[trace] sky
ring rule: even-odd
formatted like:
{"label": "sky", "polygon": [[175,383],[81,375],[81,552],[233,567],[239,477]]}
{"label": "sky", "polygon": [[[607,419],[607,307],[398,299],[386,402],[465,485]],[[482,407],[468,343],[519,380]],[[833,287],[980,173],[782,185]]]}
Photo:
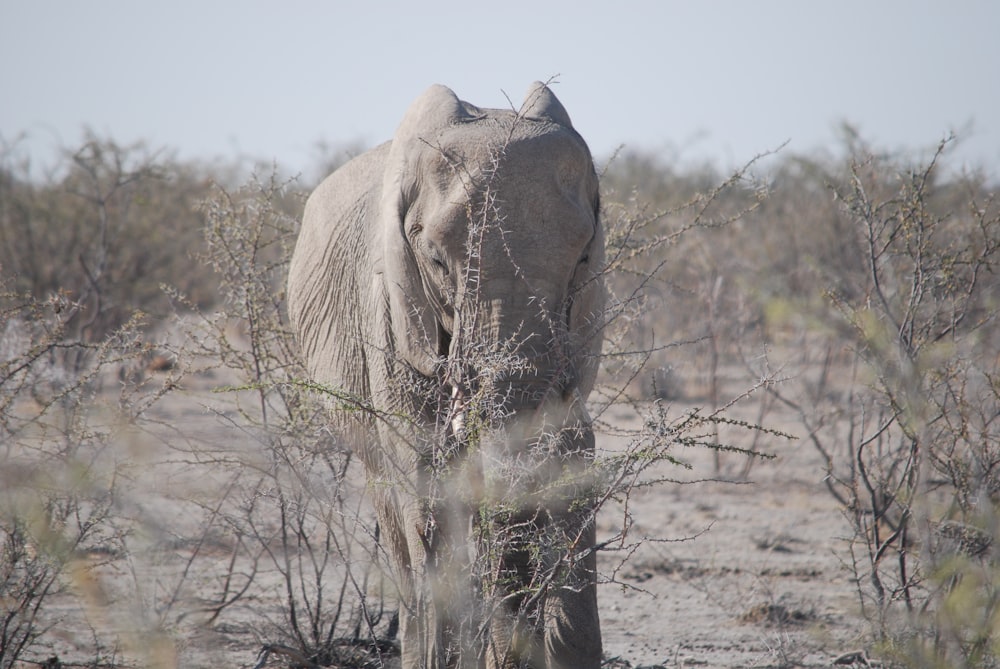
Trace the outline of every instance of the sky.
{"label": "sky", "polygon": [[14,146],[36,164],[49,164],[60,147],[78,146],[86,128],[123,144],[142,141],[186,159],[251,158],[306,172],[323,154],[319,146],[373,145],[390,138],[409,103],[433,82],[448,85],[463,99],[484,107],[518,106],[531,81],[554,79],[553,88],[596,156],[605,158],[619,147],[660,155],[666,161],[710,162],[720,167],[736,166],[787,141],[783,153],[837,152],[841,124],[850,123],[874,146],[888,150],[925,151],[953,131],[961,138],[951,162],[1000,174],[1000,3],[993,0],[658,1],[516,0],[460,2],[431,0],[389,2],[213,0],[0,0],[0,148]]}

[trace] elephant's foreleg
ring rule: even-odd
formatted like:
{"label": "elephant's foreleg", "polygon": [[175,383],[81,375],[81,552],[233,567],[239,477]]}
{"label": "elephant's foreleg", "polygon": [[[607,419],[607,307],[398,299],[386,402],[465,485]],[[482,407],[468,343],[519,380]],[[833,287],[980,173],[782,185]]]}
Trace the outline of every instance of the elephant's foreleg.
{"label": "elephant's foreleg", "polygon": [[481,657],[476,640],[480,608],[472,584],[470,559],[468,550],[470,511],[461,502],[428,504],[426,500],[414,500],[404,513],[408,553],[410,557],[409,574],[413,588],[406,604],[405,617],[401,609],[401,626],[404,630],[402,646],[404,669],[415,667],[422,669],[475,669],[481,665]]}
{"label": "elephant's foreleg", "polygon": [[[423,606],[419,593],[420,587],[420,575],[414,570],[414,554],[411,548],[411,536],[414,532],[408,532],[407,516],[411,515],[405,505],[400,500],[394,485],[384,480],[374,479],[372,483],[372,496],[379,521],[381,545],[391,560],[398,593],[399,619],[399,634],[401,650],[401,669],[421,669],[435,665],[426,663],[427,648],[424,615],[421,610]],[[418,552],[415,557],[420,558],[422,553]]]}
{"label": "elephant's foreleg", "polygon": [[[576,560],[572,566],[556,564],[545,556],[532,556],[530,550],[514,550],[506,552],[501,563],[500,577],[495,585],[494,604],[486,662],[488,669],[597,669],[601,664],[602,650],[596,592],[596,554],[592,552]],[[595,532],[592,523],[585,523],[579,515],[535,528],[535,537],[550,532],[563,536],[572,535],[579,551],[589,550],[594,546]],[[561,550],[556,551],[564,560],[566,556]]]}
{"label": "elephant's foreleg", "polygon": [[[573,572],[565,585],[554,587],[545,598],[543,608],[544,640],[547,669],[599,669],[602,657],[602,649],[596,591],[596,553],[592,552],[574,564]],[[580,543],[586,547],[593,547],[595,542],[595,530],[592,523],[583,530]]]}

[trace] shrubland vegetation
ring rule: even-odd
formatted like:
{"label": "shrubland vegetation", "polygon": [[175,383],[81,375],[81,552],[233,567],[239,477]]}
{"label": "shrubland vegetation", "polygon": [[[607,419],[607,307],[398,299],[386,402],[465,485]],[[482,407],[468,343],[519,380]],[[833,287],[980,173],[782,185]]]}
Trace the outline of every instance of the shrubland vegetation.
{"label": "shrubland vegetation", "polygon": [[[184,163],[146,149],[92,136],[42,179],[30,179],[14,145],[0,160],[0,666],[179,666],[187,643],[216,626],[239,630],[261,649],[258,666],[377,666],[395,634],[391,581],[381,569],[377,527],[363,500],[356,458],[326,427],[322,394],[306,382],[285,317],[284,276],[305,194],[314,184],[270,174],[237,184],[234,169]],[[955,171],[949,163],[950,139],[925,156],[886,154],[847,130],[839,155],[805,157],[784,150],[726,176],[709,167],[675,165],[648,153],[622,153],[606,164],[602,182],[611,296],[602,379],[591,401],[598,425],[611,430],[609,406],[628,404],[638,418],[626,451],[600,463],[603,500],[626,498],[679,443],[715,447],[717,475],[746,477],[764,436],[792,432],[822,456],[826,485],[844,512],[847,541],[841,557],[852,573],[871,653],[892,666],[994,666],[1000,659],[1000,332],[996,321],[1000,303],[1000,204],[984,175]],[[669,402],[694,399],[709,409],[673,415]],[[756,422],[738,422],[725,411],[736,404],[753,407]],[[626,560],[632,540],[625,522],[616,543]],[[182,518],[168,519],[160,506],[168,501]]]}

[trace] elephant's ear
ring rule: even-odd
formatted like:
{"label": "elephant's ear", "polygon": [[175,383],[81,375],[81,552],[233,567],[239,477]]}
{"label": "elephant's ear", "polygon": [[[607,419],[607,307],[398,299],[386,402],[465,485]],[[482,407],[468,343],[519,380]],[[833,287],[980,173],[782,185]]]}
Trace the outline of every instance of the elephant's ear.
{"label": "elephant's ear", "polygon": [[567,111],[547,85],[537,80],[529,88],[520,112],[520,116],[534,120],[550,121],[569,128],[573,127]]}
{"label": "elephant's ear", "polygon": [[432,375],[442,352],[441,333],[436,316],[426,295],[413,250],[406,236],[404,227],[407,211],[418,193],[419,181],[417,156],[424,151],[433,150],[440,129],[480,115],[478,109],[462,101],[447,87],[435,84],[414,101],[404,116],[392,141],[383,184],[380,218],[384,257],[383,271],[388,302],[390,325],[396,353],[424,375]]}
{"label": "elephant's ear", "polygon": [[410,105],[395,133],[393,144],[395,149],[401,142],[411,141],[415,139],[432,139],[425,136],[428,132],[480,115],[479,109],[458,99],[455,93],[448,87],[437,84],[431,86]]}

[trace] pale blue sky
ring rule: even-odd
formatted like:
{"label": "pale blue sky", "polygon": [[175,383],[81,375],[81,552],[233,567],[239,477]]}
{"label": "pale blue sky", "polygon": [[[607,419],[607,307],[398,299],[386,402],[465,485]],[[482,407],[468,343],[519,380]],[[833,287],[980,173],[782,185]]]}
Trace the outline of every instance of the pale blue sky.
{"label": "pale blue sky", "polygon": [[389,138],[409,102],[432,82],[449,85],[464,99],[482,106],[507,106],[504,91],[518,104],[530,81],[559,75],[555,90],[596,155],[605,156],[619,145],[731,166],[790,139],[788,151],[805,152],[832,145],[840,121],[854,122],[867,138],[883,148],[928,147],[954,128],[965,137],[956,158],[1000,172],[1000,1],[861,0],[717,2],[542,0],[369,2],[169,0],[0,0],[0,135],[6,143],[27,132],[22,149],[44,163],[54,146],[78,143],[84,124],[123,143],[140,139],[178,151],[181,157],[245,156],[278,162],[294,171],[312,168],[316,141],[376,143]]}

